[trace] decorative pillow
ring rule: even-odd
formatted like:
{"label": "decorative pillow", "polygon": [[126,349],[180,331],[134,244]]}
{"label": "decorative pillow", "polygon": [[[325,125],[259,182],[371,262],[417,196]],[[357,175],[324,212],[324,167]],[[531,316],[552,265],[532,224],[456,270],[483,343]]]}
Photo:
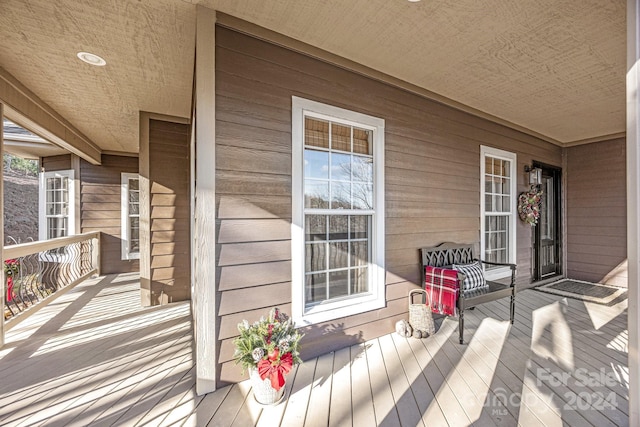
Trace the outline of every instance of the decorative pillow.
{"label": "decorative pillow", "polygon": [[462,287],[463,291],[467,291],[487,286],[487,284],[482,267],[478,261],[468,264],[455,264],[451,267],[455,270],[465,274],[465,278]]}

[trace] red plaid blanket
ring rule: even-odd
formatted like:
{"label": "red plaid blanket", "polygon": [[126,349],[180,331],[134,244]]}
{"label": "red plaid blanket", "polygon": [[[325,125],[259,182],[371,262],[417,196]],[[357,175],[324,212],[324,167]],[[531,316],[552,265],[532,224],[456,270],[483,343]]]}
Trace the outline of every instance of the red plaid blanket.
{"label": "red plaid blanket", "polygon": [[432,312],[452,316],[458,316],[457,303],[459,288],[457,273],[455,270],[426,266],[425,269],[425,289],[430,302]]}

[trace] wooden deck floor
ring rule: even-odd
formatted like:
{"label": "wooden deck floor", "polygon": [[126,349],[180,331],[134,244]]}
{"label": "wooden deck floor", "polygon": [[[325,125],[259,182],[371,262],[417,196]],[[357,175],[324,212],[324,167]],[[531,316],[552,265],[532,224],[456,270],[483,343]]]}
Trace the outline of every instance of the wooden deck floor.
{"label": "wooden deck floor", "polygon": [[467,345],[457,345],[457,323],[454,318],[438,322],[437,334],[424,340],[404,339],[392,334],[304,362],[288,376],[286,400],[277,406],[262,407],[254,401],[247,382],[223,388],[205,396],[195,396],[190,309],[188,303],[152,308],[140,308],[137,275],[117,275],[84,282],[8,332],[6,345],[0,352],[0,426],[132,426],[136,425],[287,426],[516,426],[623,426],[628,425],[628,390],[626,301],[611,307],[561,298],[528,289],[518,294],[516,325],[508,325],[507,301],[498,301],[465,313]]}

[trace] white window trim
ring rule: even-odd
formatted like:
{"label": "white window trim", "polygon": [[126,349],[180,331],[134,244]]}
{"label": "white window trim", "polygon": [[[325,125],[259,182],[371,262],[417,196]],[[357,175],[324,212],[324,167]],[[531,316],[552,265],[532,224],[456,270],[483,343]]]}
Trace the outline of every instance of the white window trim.
{"label": "white window trim", "polygon": [[[385,264],[384,195],[384,135],[385,123],[383,119],[293,96],[292,101],[292,284],[292,317],[295,323],[300,326],[315,324],[361,313],[384,307],[386,302],[385,297]],[[310,116],[331,121],[373,130],[374,188],[374,209],[372,229],[372,257],[370,269],[372,289],[370,293],[340,301],[318,304],[305,312],[304,297],[304,252],[305,248],[304,233],[304,189],[303,185],[304,175],[303,165],[304,161],[304,116]]]}
{"label": "white window trim", "polygon": [[39,241],[47,240],[47,224],[45,212],[46,212],[46,179],[50,177],[60,176],[67,177],[69,181],[68,189],[69,203],[68,223],[67,236],[75,235],[75,191],[74,172],[73,168],[68,170],[64,170],[43,172],[39,173],[39,228],[38,226]]}
{"label": "white window trim", "polygon": [[[509,223],[510,230],[509,243],[509,258],[508,262],[515,264],[517,251],[516,244],[517,240],[516,235],[517,200],[517,157],[515,153],[481,145],[480,166],[480,204],[481,208],[480,227],[480,258],[484,258],[485,244],[485,175],[486,170],[485,166],[486,162],[485,157],[488,155],[495,158],[509,161],[511,166],[510,168],[511,184],[510,188],[511,198],[511,211]],[[511,270],[507,267],[486,270],[485,275],[488,280],[494,280],[511,276]]]}
{"label": "white window trim", "polygon": [[129,218],[129,179],[139,179],[139,174],[135,173],[121,173],[121,260],[131,260],[140,258],[140,252],[129,252],[130,245],[129,224],[128,220]]}

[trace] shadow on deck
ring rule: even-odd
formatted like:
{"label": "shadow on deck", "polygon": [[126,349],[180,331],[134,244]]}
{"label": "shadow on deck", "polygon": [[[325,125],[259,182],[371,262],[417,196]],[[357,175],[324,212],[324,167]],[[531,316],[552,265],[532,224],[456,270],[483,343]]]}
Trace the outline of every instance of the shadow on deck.
{"label": "shadow on deck", "polygon": [[404,339],[392,334],[309,360],[289,374],[286,400],[277,406],[263,407],[254,402],[248,381],[223,388],[205,396],[196,396],[190,307],[188,302],[149,308],[140,307],[138,275],[126,274],[89,279],[10,330],[0,356],[0,426],[58,425],[125,426],[141,425],[334,426],[412,425],[495,426],[531,425],[628,426],[628,390],[626,300],[611,308],[527,290],[518,295],[516,324],[508,324],[508,306],[502,301],[491,302],[465,314],[467,345],[457,345],[456,319],[438,321],[438,333],[424,340]]}

